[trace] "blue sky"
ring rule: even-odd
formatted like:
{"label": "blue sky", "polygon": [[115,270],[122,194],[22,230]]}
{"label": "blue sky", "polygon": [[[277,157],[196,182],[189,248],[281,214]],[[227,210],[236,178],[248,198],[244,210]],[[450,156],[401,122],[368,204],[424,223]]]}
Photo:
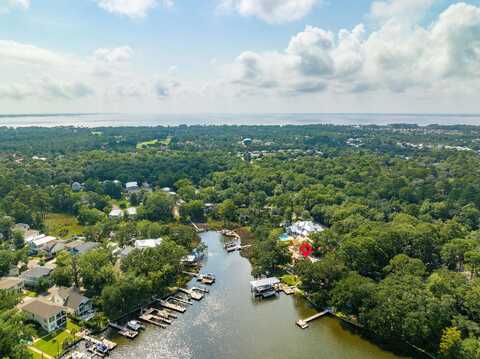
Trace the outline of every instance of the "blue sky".
{"label": "blue sky", "polygon": [[480,112],[475,96],[480,87],[480,0],[461,2],[449,0],[324,0],[0,0],[0,95],[0,111],[17,113],[74,111],[185,112]]}

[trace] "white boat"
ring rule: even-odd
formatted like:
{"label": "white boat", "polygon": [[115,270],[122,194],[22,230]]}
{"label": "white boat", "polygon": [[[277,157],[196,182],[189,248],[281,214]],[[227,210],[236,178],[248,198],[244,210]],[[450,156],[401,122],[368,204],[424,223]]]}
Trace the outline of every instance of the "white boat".
{"label": "white boat", "polygon": [[142,324],[136,320],[131,320],[127,323],[127,327],[133,330],[138,332],[139,330],[144,328]]}

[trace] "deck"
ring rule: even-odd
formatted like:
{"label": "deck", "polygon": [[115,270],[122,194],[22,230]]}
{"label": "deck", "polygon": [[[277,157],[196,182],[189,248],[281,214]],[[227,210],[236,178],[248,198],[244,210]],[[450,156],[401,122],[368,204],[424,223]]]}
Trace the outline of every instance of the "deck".
{"label": "deck", "polygon": [[308,323],[312,321],[322,317],[326,315],[332,314],[332,310],[331,309],[327,309],[323,311],[315,314],[307,318],[298,320],[296,323],[300,328],[305,329],[309,327],[309,325]]}

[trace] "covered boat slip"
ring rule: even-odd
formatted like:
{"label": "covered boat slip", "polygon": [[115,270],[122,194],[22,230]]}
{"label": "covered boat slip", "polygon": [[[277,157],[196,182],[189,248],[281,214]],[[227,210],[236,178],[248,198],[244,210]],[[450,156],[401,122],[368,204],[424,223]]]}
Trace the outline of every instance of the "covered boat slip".
{"label": "covered boat slip", "polygon": [[280,280],[279,279],[275,277],[270,277],[272,278],[265,278],[253,281],[250,282],[251,292],[256,296],[261,296],[265,298],[266,297],[274,295],[276,292],[276,287],[280,284]]}

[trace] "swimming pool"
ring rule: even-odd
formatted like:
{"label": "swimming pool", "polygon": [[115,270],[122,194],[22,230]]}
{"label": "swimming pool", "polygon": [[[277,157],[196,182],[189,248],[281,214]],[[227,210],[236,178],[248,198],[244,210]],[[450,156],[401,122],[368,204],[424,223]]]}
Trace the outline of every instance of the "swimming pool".
{"label": "swimming pool", "polygon": [[279,237],[278,237],[280,241],[286,241],[290,240],[290,236],[286,233],[281,234]]}

